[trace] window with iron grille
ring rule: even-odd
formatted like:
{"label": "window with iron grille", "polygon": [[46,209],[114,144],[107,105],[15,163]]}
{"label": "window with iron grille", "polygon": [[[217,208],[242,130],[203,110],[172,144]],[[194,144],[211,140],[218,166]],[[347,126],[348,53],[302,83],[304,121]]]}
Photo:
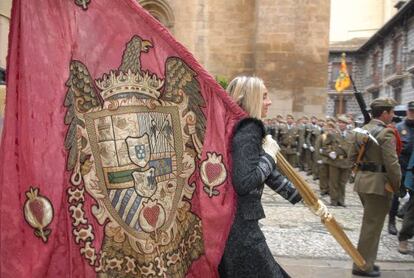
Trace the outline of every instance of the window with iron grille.
{"label": "window with iron grille", "polygon": [[401,67],[401,63],[402,57],[401,58],[402,46],[402,40],[401,36],[399,36],[393,39],[392,48],[392,73],[395,73],[400,74]]}

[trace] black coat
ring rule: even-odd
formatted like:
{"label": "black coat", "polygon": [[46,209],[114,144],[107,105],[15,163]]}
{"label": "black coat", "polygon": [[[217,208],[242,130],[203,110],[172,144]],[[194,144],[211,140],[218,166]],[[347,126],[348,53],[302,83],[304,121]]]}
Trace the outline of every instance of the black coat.
{"label": "black coat", "polygon": [[263,151],[262,143],[266,133],[263,123],[258,119],[248,118],[239,122],[235,129],[232,141],[233,184],[238,197],[236,215],[229,236],[219,271],[221,277],[290,277],[276,262],[268,247],[264,236],[258,225],[258,220],[265,217],[264,211],[261,202],[261,197],[265,183],[293,204],[301,200],[301,196],[290,182],[276,170],[274,159]]}

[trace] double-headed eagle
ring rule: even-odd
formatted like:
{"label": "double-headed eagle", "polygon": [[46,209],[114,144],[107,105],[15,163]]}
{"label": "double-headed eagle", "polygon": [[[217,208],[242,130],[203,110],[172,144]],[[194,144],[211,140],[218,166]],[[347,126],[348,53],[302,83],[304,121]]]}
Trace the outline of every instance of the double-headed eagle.
{"label": "double-headed eagle", "polygon": [[[85,127],[83,121],[76,115],[86,113],[94,108],[102,107],[104,101],[98,92],[97,87],[86,66],[80,61],[73,60],[70,64],[70,76],[66,84],[68,90],[64,104],[68,109],[65,119],[65,124],[70,125],[65,142],[65,147],[70,150],[67,166],[67,170],[73,170],[78,159],[81,165],[88,157],[81,153],[79,158],[80,150],[87,145],[83,140],[76,140],[76,131],[78,125]],[[204,140],[205,125],[206,119],[202,110],[205,104],[195,72],[180,58],[176,57],[168,57],[165,63],[165,74],[164,85],[161,91],[160,100],[167,101],[179,104],[183,101],[183,93],[188,97],[188,110],[196,114],[196,134],[202,144]],[[126,74],[127,72],[143,75],[140,58],[141,52],[147,53],[153,45],[150,41],[144,40],[137,36],[133,36],[131,40],[128,42],[122,58],[122,62],[118,69],[118,73],[122,72]]]}

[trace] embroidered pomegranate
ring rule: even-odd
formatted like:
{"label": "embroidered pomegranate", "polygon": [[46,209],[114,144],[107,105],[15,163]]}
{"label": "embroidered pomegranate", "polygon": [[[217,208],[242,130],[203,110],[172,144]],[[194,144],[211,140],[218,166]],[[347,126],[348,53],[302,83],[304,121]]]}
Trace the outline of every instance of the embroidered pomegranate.
{"label": "embroidered pomegranate", "polygon": [[207,152],[207,159],[201,163],[201,172],[200,170],[202,180],[204,184],[203,190],[209,195],[209,197],[217,196],[221,193],[215,188],[222,184],[226,179],[227,175],[225,167],[222,161],[223,158],[221,154]]}
{"label": "embroidered pomegranate", "polygon": [[44,209],[42,201],[41,201],[38,196],[37,198],[28,201],[28,203],[30,211],[34,217],[35,219],[39,224],[41,226],[43,225]]}
{"label": "embroidered pomegranate", "polygon": [[155,206],[153,207],[148,207],[144,208],[143,213],[144,217],[149,224],[153,227],[156,228],[156,226],[160,210],[159,206]]}
{"label": "embroidered pomegranate", "polygon": [[208,181],[211,183],[218,179],[219,178],[222,171],[222,165],[220,164],[208,162],[206,164],[206,173]]}
{"label": "embroidered pomegranate", "polygon": [[139,219],[139,223],[142,230],[148,233],[150,233],[160,228],[165,223],[166,215],[165,211],[163,207],[157,200],[153,200],[149,199],[149,200],[143,203],[143,206],[140,212]]}
{"label": "embroidered pomegranate", "polygon": [[39,189],[31,187],[29,191],[26,192],[27,199],[24,205],[24,215],[25,219],[29,225],[35,229],[34,234],[39,237],[45,242],[46,242],[51,231],[45,228],[52,222],[53,216],[53,208],[49,200],[45,197],[39,195]]}

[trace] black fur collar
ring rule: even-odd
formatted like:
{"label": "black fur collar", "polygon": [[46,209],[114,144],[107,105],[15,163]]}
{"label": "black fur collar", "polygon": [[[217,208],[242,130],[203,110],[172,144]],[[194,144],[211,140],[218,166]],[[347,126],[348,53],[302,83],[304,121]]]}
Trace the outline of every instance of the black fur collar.
{"label": "black fur collar", "polygon": [[261,133],[261,137],[265,137],[266,133],[266,130],[264,125],[262,121],[256,118],[254,118],[248,117],[250,118],[245,118],[240,121],[239,122],[236,126],[235,129],[235,131],[237,131],[248,125],[253,124],[257,126],[260,129]]}

